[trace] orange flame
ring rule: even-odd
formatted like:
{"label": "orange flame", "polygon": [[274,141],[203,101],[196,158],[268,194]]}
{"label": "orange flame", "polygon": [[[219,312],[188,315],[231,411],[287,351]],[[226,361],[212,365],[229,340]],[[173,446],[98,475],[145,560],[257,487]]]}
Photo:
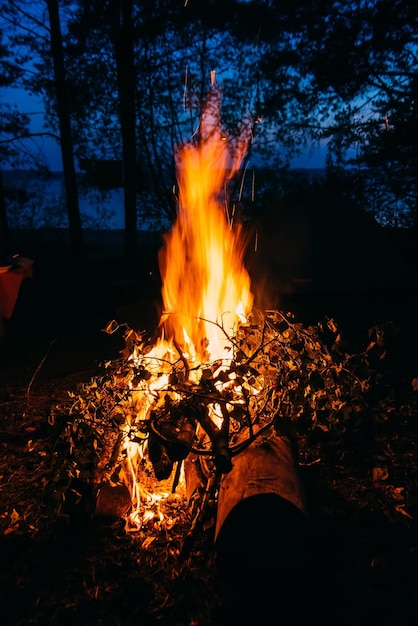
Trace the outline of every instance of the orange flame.
{"label": "orange flame", "polygon": [[250,135],[248,128],[234,142],[221,131],[219,91],[213,86],[202,114],[197,144],[185,144],[178,151],[176,158],[179,189],[178,216],[171,232],[165,235],[164,245],[160,251],[159,258],[162,282],[163,313],[160,323],[167,338],[172,338],[184,353],[194,350],[199,362],[205,358],[205,354],[215,358],[221,356],[226,335],[231,336],[238,321],[243,319],[251,310],[253,299],[250,288],[250,279],[243,262],[246,243],[241,224],[232,224],[228,218],[226,203],[227,183],[237,172],[247,151]]}

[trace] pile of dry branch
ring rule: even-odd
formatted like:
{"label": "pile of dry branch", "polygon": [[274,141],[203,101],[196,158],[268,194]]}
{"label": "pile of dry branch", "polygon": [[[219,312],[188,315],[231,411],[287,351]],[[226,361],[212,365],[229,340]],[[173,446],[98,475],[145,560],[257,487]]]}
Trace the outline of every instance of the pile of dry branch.
{"label": "pile of dry branch", "polygon": [[[320,609],[324,623],[409,623],[417,608],[418,550],[416,529],[418,464],[416,460],[418,391],[416,378],[398,368],[396,329],[391,324],[370,328],[368,341],[358,352],[350,350],[333,319],[311,327],[297,322],[289,313],[273,311],[255,314],[231,339],[233,354],[228,368],[220,371],[217,363],[207,364],[192,384],[181,354],[176,362],[164,365],[170,369],[169,381],[146,423],[135,423],[135,397],[150,378],[146,342],[128,327],[116,330],[124,333],[125,348],[120,357],[102,363],[92,377],[83,372],[57,381],[52,374],[40,387],[31,382],[30,392],[17,380],[3,389],[0,401],[2,440],[0,455],[2,552],[5,556],[1,581],[3,614],[12,614],[9,624],[124,624],[217,625],[268,613],[276,602],[280,580],[282,604],[293,603],[294,624],[298,624]],[[264,577],[262,589],[251,571],[244,572],[237,586],[225,585],[214,550],[219,481],[249,445],[263,445],[277,435],[291,441],[306,493],[312,530],[312,545],[308,570],[300,571],[285,584],[277,567],[273,578]],[[149,456],[139,469],[147,491],[160,483],[170,496],[149,506],[151,514],[135,529],[127,521],[123,443],[125,437],[148,441]],[[286,545],[286,530],[261,517],[256,535],[243,537],[250,555],[253,544],[280,559],[280,546]],[[198,469],[198,481],[185,492],[178,483],[180,468],[188,462]],[[229,431],[218,430],[208,416],[209,403],[221,405]],[[330,608],[324,598],[330,593],[339,600],[339,609]],[[297,602],[299,594],[308,599],[307,606]],[[216,385],[221,375],[224,386]]]}

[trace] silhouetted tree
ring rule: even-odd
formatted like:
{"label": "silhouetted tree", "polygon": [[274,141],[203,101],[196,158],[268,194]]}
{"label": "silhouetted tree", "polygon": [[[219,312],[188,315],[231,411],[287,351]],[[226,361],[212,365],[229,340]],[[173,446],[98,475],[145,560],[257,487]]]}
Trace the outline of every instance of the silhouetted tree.
{"label": "silhouetted tree", "polygon": [[[351,183],[347,188],[371,208],[379,188],[379,205],[385,207],[387,222],[396,221],[398,196],[410,210],[411,221],[416,211],[416,155],[415,151],[417,52],[417,5],[411,0],[361,0],[355,3],[342,3],[337,0],[248,0],[206,0],[183,3],[172,0],[72,0],[63,47],[67,86],[67,102],[71,114],[75,157],[79,159],[113,159],[124,163],[126,246],[133,251],[138,223],[162,215],[172,220],[175,215],[175,184],[174,155],[177,145],[196,136],[201,104],[208,87],[210,70],[216,70],[223,90],[222,122],[229,129],[237,128],[243,118],[261,119],[251,148],[256,161],[280,169],[298,150],[327,143],[330,173],[350,169]],[[44,94],[49,73],[41,74],[46,64],[38,66],[38,82],[32,81],[33,87]],[[53,125],[53,91],[49,91],[46,109]],[[47,48],[37,45],[47,60]]]}
{"label": "silhouetted tree", "polygon": [[81,259],[84,255],[83,237],[78,199],[78,194],[75,167],[70,112],[68,104],[68,91],[66,79],[66,72],[63,53],[62,37],[58,4],[58,0],[46,0],[50,24],[51,52],[54,72],[55,94],[60,133],[60,137],[64,179],[65,185],[69,223],[70,236],[73,254],[77,260]]}
{"label": "silhouetted tree", "polygon": [[126,259],[130,261],[134,259],[137,245],[136,168],[136,126],[135,103],[136,82],[134,58],[134,37],[132,7],[132,0],[110,0],[110,14],[111,30],[115,53],[117,76],[122,146],[122,155],[124,182],[124,250]]}
{"label": "silhouetted tree", "polygon": [[[49,94],[49,100],[45,103],[57,121],[45,135],[53,135],[54,128],[58,126],[58,135],[54,135],[60,143],[61,147],[70,237],[74,257],[78,259],[83,257],[83,241],[79,208],[73,149],[70,113],[68,105],[68,92],[66,79],[59,8],[58,0],[40,0],[33,2],[15,2],[11,0],[1,6],[0,16],[3,22],[9,24],[8,40],[15,67],[19,72],[21,79],[20,87],[24,86],[32,93],[42,95]],[[39,155],[31,155],[26,146],[21,143],[21,152],[26,156],[20,162],[32,162],[34,166],[46,169],[45,162],[40,161]],[[16,133],[13,140],[16,154],[19,148],[17,141],[35,136],[26,128],[25,132]]]}
{"label": "silhouetted tree", "polygon": [[[338,0],[308,0],[277,2],[273,0],[268,5],[270,12],[264,35],[268,42],[260,62],[260,73],[267,82],[264,91],[264,113],[277,119],[279,127],[282,106],[291,107],[290,123],[303,130],[308,144],[313,141],[327,142],[329,154],[328,163],[331,169],[350,170],[352,194],[381,221],[397,225],[416,222],[417,184],[418,179],[416,86],[418,75],[418,6],[414,0],[372,0],[342,3]],[[293,81],[286,83],[283,75],[289,75]],[[291,37],[283,37],[284,32],[292,33]]]}
{"label": "silhouetted tree", "polygon": [[[0,135],[1,139],[0,144],[0,255],[10,254],[10,237],[8,215],[3,182],[2,169],[5,163],[10,161],[19,156],[18,151],[14,143],[17,137],[27,135],[29,118],[11,107],[0,102]],[[9,49],[3,42],[3,31],[0,29],[0,87],[7,87],[15,84],[21,75],[21,71],[19,67],[10,56]]]}
{"label": "silhouetted tree", "polygon": [[[213,19],[214,7],[204,2],[200,10],[189,13],[188,8],[171,0],[163,2],[132,2],[132,26],[134,62],[134,72],[129,78],[126,74],[126,65],[120,64],[116,48],[115,26],[121,18],[114,15],[112,2],[79,2],[79,8],[69,23],[69,43],[66,49],[72,89],[72,105],[74,113],[78,160],[110,159],[123,160],[122,125],[127,121],[118,113],[122,111],[119,94],[123,93],[125,102],[128,90],[134,89],[136,124],[135,133],[130,132],[130,141],[136,136],[136,185],[139,226],[142,220],[149,222],[157,217],[172,221],[175,216],[175,197],[172,190],[175,184],[174,155],[177,146],[194,135],[198,126],[201,107],[209,86],[211,72],[214,68],[222,81],[224,101],[223,112],[227,127],[239,127],[243,116],[248,113],[253,95],[251,81],[244,69],[249,52],[242,46],[237,50],[234,41],[227,31],[219,31],[220,16],[216,28]],[[129,33],[124,39],[123,45],[128,45]]]}

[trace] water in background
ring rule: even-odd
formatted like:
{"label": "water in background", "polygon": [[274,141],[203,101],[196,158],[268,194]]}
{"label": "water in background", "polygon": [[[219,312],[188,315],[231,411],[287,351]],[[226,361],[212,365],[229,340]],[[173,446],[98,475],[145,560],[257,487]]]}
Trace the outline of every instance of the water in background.
{"label": "water in background", "polygon": [[[2,170],[7,212],[10,228],[38,229],[43,228],[68,228],[68,222],[63,175],[61,172],[45,173],[27,170]],[[83,229],[106,230],[124,230],[124,197],[123,188],[101,189],[92,185],[85,173],[80,173],[78,179],[79,205]],[[411,228],[415,213],[415,203],[410,207],[410,200],[402,196],[396,196],[376,185],[369,186],[369,192],[361,197],[361,205],[364,210],[372,215],[381,226],[394,228]],[[138,231],[164,232],[170,229],[171,223],[150,192],[142,191],[138,197]],[[319,168],[314,169],[295,169],[288,172],[296,177],[290,178],[284,184],[290,184],[290,190],[298,184],[299,175],[306,185],[323,179],[325,170]],[[281,181],[271,182],[268,177],[267,186],[273,184],[274,194],[280,187]],[[259,181],[256,196],[261,198],[263,191]]]}
{"label": "water in background", "polygon": [[[68,218],[66,208],[64,183],[63,174],[59,172],[45,174],[41,172],[25,170],[4,170],[2,174],[6,201],[7,212],[10,228],[68,228]],[[78,187],[80,211],[83,229],[110,230],[120,230],[124,228],[124,196],[122,188],[106,190],[102,190],[93,187],[87,183],[84,175],[79,175]],[[160,212],[151,206],[146,218],[140,219],[139,228],[145,231],[155,231],[167,228],[169,224],[165,221]],[[141,198],[141,208],[145,204]]]}

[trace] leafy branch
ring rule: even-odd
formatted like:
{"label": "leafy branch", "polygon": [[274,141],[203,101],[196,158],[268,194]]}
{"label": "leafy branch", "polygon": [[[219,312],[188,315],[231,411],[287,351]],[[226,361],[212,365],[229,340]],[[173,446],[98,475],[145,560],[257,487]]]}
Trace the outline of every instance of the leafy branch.
{"label": "leafy branch", "polygon": [[[144,345],[141,336],[125,326],[125,347],[122,358],[103,364],[103,374],[80,386],[77,392],[69,392],[69,401],[51,411],[51,421],[62,425],[52,470],[51,483],[47,489],[54,497],[60,511],[70,491],[77,501],[80,483],[91,485],[105,476],[117,483],[124,462],[123,451],[127,443],[142,445],[150,458],[157,480],[170,477],[175,462],[179,466],[189,454],[205,458],[204,465],[222,474],[231,470],[232,458],[256,440],[275,434],[291,437],[306,455],[320,455],[320,447],[328,437],[341,436],[349,423],[351,429],[360,423],[370,402],[369,395],[380,379],[374,367],[385,357],[385,333],[383,328],[373,329],[369,345],[361,352],[353,354],[347,352],[340,332],[334,320],[328,319],[314,326],[306,326],[296,321],[291,313],[254,310],[246,324],[241,324],[232,337],[222,329],[228,342],[229,359],[219,359],[191,367],[180,347],[175,347],[180,357],[173,360],[154,353],[152,345]],[[112,321],[106,332],[113,332],[121,326]]]}

